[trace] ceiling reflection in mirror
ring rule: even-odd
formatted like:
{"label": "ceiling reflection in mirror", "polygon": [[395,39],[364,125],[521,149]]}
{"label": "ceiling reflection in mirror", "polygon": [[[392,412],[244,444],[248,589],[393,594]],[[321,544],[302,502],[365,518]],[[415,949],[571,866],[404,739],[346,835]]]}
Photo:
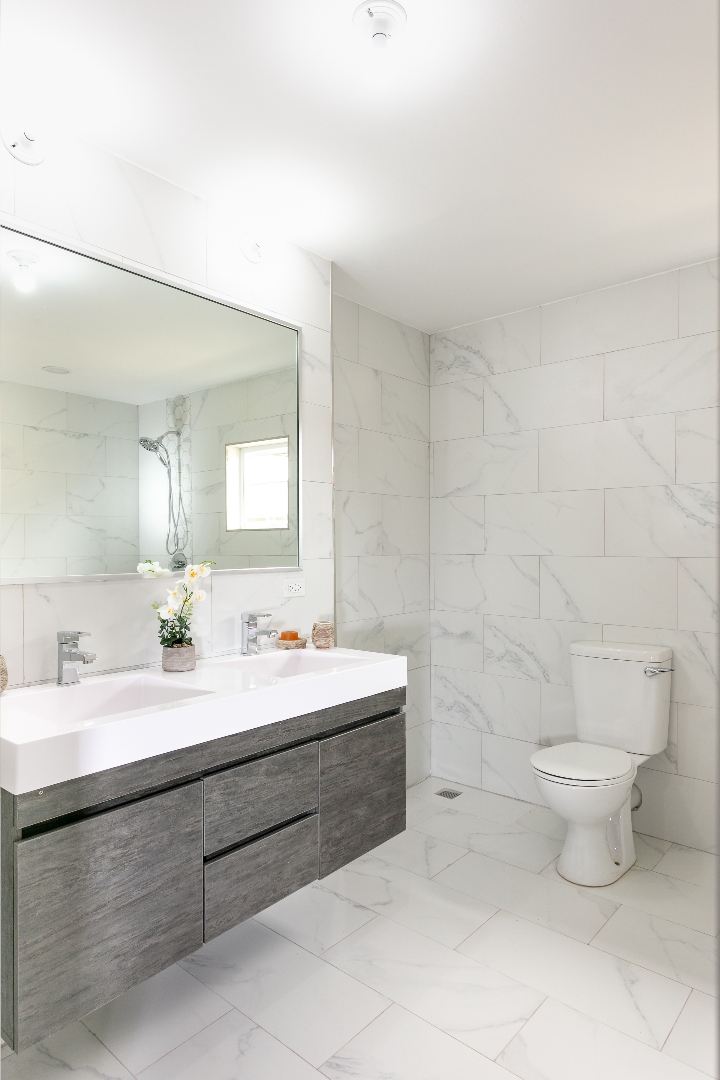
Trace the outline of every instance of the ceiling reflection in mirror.
{"label": "ceiling reflection in mirror", "polygon": [[0,576],[6,580],[135,572],[139,562],[150,559],[173,569],[208,558],[218,570],[298,566],[298,333],[294,329],[2,227],[1,231],[0,392],[2,534]]}

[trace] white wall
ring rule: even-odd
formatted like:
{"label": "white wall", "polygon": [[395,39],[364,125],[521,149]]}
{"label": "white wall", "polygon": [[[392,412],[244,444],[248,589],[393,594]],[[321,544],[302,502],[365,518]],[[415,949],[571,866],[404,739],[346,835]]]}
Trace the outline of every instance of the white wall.
{"label": "white wall", "polygon": [[429,531],[429,338],[420,332],[337,296],[333,298],[333,321],[335,438],[335,504],[338,643],[344,646],[403,654],[408,658],[407,755],[408,784],[417,783],[428,775],[430,763]]}
{"label": "white wall", "polygon": [[[160,270],[190,284],[208,287],[233,301],[302,324],[302,418],[308,432],[303,455],[304,554],[305,598],[283,599],[283,573],[226,573],[213,576],[209,600],[198,609],[193,631],[201,655],[239,647],[239,612],[250,607],[274,612],[274,625],[309,631],[314,620],[332,618],[334,598],[333,582],[330,303],[331,269],[327,261],[279,240],[262,237],[262,262],[253,265],[242,257],[238,240],[239,219],[232,208],[211,205],[153,175],[84,143],[68,143],[49,154],[42,166],[23,166],[2,150],[0,204],[6,225],[13,221],[54,231],[59,242],[81,241],[133,268]],[[55,677],[57,629],[78,628],[93,633],[88,646],[98,653],[93,672],[159,661],[157,624],[149,603],[164,596],[164,583],[136,579],[2,586],[0,601],[0,649],[7,660],[12,685]]]}
{"label": "white wall", "polygon": [[636,829],[682,844],[715,850],[717,731],[717,594],[718,262],[701,264],[438,334],[432,340],[431,426],[433,445],[431,536],[434,584],[432,623],[433,702],[432,767],[435,775],[536,802],[540,801],[528,762],[532,752],[554,737],[575,734],[567,647],[572,640],[593,639],[664,643],[674,650],[670,747],[639,771],[644,807],[634,816]]}

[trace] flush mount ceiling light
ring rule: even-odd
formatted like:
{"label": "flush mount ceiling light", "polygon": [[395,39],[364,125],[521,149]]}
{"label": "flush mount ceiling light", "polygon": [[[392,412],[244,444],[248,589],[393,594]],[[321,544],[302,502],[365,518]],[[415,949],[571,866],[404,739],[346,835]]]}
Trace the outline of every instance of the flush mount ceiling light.
{"label": "flush mount ceiling light", "polygon": [[58,375],[62,375],[71,374],[70,370],[64,367],[52,365],[42,366],[42,370],[49,373]]}
{"label": "flush mount ceiling light", "polygon": [[13,276],[13,280],[16,287],[21,293],[30,293],[34,291],[36,287],[36,281],[32,270],[32,266],[39,261],[38,257],[31,252],[16,250],[8,252],[8,257],[14,261],[16,267]]}
{"label": "flush mount ceiling light", "polygon": [[19,129],[21,130],[4,131],[2,135],[3,144],[16,159],[27,165],[38,165],[45,159],[45,152],[42,142],[37,138],[37,134],[31,129]]}
{"label": "flush mount ceiling light", "polygon": [[374,49],[385,49],[393,38],[398,36],[405,27],[407,17],[404,8],[394,0],[371,0],[356,9],[353,19],[356,28],[371,44]]}
{"label": "flush mount ceiling light", "polygon": [[246,233],[242,232],[239,235],[239,244],[241,252],[246,260],[251,263],[259,263],[262,258],[262,251],[259,242]]}

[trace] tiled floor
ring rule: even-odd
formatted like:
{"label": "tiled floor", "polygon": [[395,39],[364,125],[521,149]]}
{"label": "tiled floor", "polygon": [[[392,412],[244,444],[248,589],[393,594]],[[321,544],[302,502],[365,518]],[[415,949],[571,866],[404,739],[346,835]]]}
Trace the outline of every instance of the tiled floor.
{"label": "tiled floor", "polygon": [[717,1076],[714,883],[716,857],[647,837],[637,837],[638,865],[615,884],[601,889],[574,887],[557,875],[554,865],[561,847],[564,823],[547,809],[452,784],[462,795],[451,803],[435,794],[443,782],[429,779],[408,792],[408,831],[342,870],[286,899],[86,1018],[21,1055],[4,1056],[3,1080],[262,1080],[552,1080],[696,1080]]}

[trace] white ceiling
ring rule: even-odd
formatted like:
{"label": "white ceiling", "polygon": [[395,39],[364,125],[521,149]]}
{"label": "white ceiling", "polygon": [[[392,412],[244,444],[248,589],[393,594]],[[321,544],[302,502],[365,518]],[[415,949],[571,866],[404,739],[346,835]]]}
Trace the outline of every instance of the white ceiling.
{"label": "white ceiling", "polygon": [[380,73],[352,30],[355,0],[3,0],[3,65],[14,109],[36,110],[49,125],[66,124],[79,134],[199,194],[239,203],[253,229],[270,228],[335,261],[337,291],[428,332],[712,257],[717,253],[717,0],[406,0],[407,33]]}

